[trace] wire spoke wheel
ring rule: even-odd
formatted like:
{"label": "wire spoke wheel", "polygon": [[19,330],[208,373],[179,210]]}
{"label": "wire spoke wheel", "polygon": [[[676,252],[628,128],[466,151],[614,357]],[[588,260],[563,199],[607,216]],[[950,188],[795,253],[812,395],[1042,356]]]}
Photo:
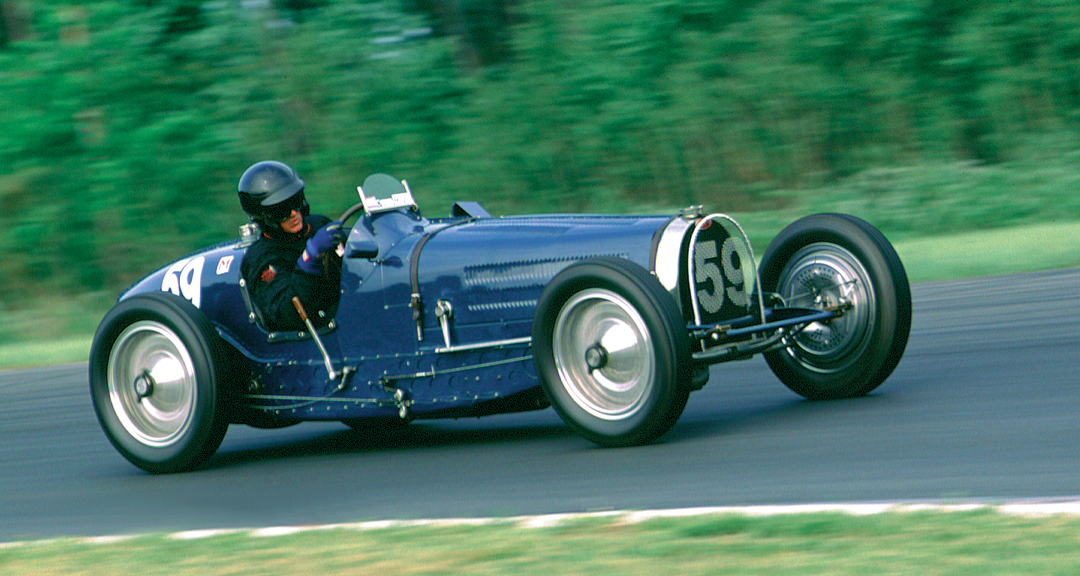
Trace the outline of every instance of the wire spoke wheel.
{"label": "wire spoke wheel", "polygon": [[791,263],[781,275],[777,291],[789,305],[808,308],[845,307],[840,317],[821,322],[811,323],[792,337],[788,353],[800,359],[808,369],[825,373],[841,371],[850,367],[870,343],[865,337],[872,332],[877,319],[876,302],[869,275],[858,259],[843,247],[826,243],[816,243],[803,248],[793,256]]}
{"label": "wire spoke wheel", "polygon": [[760,272],[763,290],[779,293],[790,306],[839,310],[840,316],[824,321],[810,323],[791,332],[786,338],[787,347],[764,354],[769,366],[785,385],[808,399],[834,399],[864,395],[878,387],[895,369],[906,347],[911,325],[911,295],[907,276],[899,257],[887,239],[873,226],[855,217],[838,214],[820,214],[801,219],[788,226],[773,240],[763,256]]}

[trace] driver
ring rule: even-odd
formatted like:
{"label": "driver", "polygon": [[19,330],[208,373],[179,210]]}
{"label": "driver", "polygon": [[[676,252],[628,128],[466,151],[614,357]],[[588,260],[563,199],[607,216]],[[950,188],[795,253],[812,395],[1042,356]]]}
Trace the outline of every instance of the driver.
{"label": "driver", "polygon": [[299,298],[312,322],[323,326],[333,317],[340,294],[340,259],[335,250],[348,237],[340,222],[331,222],[326,216],[310,214],[310,207],[304,196],[304,182],[292,168],[282,162],[264,161],[250,166],[239,180],[238,191],[241,207],[261,230],[260,238],[249,247],[241,265],[241,272],[256,308],[262,312],[267,329],[274,331],[300,331],[305,327],[291,300],[295,296]]}

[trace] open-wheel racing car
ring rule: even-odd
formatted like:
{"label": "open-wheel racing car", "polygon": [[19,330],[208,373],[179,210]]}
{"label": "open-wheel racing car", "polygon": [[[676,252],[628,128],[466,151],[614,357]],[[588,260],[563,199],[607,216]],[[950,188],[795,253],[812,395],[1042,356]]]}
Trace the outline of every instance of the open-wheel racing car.
{"label": "open-wheel racing car", "polygon": [[750,243],[740,226],[726,215],[705,215],[698,206],[667,216],[570,215],[491,217],[478,203],[456,202],[448,218],[423,218],[405,182],[377,173],[358,188],[361,200],[340,218],[347,223],[358,214],[342,250],[340,301],[334,318],[323,328],[291,333],[267,331],[241,277],[239,264],[258,233],[253,225],[242,226],[239,239],[192,254],[157,271],[126,290],[103,319],[93,341],[89,365],[92,400],[103,430],[117,449],[134,464],[153,473],[197,469],[217,450],[230,423],[272,428],[309,420],[338,420],[358,429],[387,427],[419,419],[470,417],[554,407],[564,421],[584,437],[604,446],[639,445],[653,441],[674,426],[693,391],[705,385],[712,364],[763,355],[780,381],[809,400],[863,396],[880,385],[897,366],[908,340],[911,317],[910,289],[902,263],[887,239],[870,224],[848,215],[820,214],[796,220],[771,241],[756,270]]}

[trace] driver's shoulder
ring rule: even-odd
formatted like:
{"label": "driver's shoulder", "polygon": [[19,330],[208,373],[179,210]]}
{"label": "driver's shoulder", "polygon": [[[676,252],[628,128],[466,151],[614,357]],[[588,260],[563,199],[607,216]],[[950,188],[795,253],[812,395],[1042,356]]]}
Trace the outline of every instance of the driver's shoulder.
{"label": "driver's shoulder", "polygon": [[263,237],[247,248],[241,262],[241,275],[251,281],[254,274],[259,274],[269,265],[277,263],[277,261],[289,259],[296,250],[283,245],[268,238]]}

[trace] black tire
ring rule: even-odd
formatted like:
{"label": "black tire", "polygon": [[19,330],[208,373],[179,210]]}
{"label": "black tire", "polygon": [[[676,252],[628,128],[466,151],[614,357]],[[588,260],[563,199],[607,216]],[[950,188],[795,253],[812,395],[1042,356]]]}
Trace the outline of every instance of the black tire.
{"label": "black tire", "polygon": [[906,273],[897,253],[881,232],[863,220],[843,214],[819,214],[800,219],[787,227],[772,241],[762,258],[760,272],[763,291],[780,293],[790,306],[818,308],[844,300],[853,305],[840,318],[811,325],[788,340],[789,347],[764,354],[769,366],[782,382],[795,392],[811,400],[848,398],[865,395],[879,386],[892,373],[902,356],[908,340],[911,322],[911,293]]}
{"label": "black tire", "polygon": [[106,314],[95,335],[89,361],[91,395],[97,416],[106,435],[119,452],[135,465],[151,473],[168,473],[192,470],[202,465],[220,446],[228,426],[221,385],[223,343],[204,314],[188,301],[168,293],[158,292],[134,296],[119,303]]}
{"label": "black tire", "polygon": [[689,392],[691,356],[686,326],[674,300],[657,279],[637,264],[620,258],[601,257],[581,261],[560,272],[545,289],[538,302],[532,330],[533,356],[546,396],[563,420],[579,434],[603,446],[623,446],[647,444],[671,429],[685,407]]}

